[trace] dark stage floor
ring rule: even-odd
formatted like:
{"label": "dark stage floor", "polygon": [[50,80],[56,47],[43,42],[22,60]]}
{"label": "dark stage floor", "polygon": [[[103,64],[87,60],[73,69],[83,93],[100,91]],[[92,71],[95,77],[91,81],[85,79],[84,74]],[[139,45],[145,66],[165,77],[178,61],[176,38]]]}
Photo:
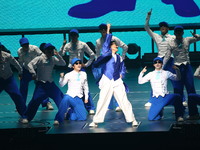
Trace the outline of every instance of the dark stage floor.
{"label": "dark stage floor", "polygon": [[[148,107],[143,106],[147,102],[150,95],[150,83],[139,85],[137,82],[137,78],[141,68],[127,69],[127,75],[124,81],[128,84],[130,91],[128,97],[133,107],[133,111],[137,120],[142,123],[136,128],[132,127],[131,124],[126,123],[122,112],[116,112],[113,110],[108,110],[106,115],[105,122],[101,124],[96,128],[89,127],[89,123],[91,122],[93,116],[89,115],[87,121],[69,121],[65,120],[64,124],[57,126],[53,126],[53,120],[57,111],[57,109],[53,101],[54,110],[47,110],[44,108],[40,107],[33,121],[28,124],[22,124],[18,122],[19,116],[15,109],[14,104],[8,95],[4,92],[1,93],[0,98],[0,140],[2,144],[6,146],[5,149],[34,149],[39,145],[50,149],[64,146],[75,142],[80,143],[75,146],[80,146],[79,144],[108,144],[112,145],[129,144],[142,147],[150,147],[154,145],[166,147],[188,147],[198,146],[200,135],[200,121],[186,121],[182,123],[176,123],[174,114],[173,113],[174,109],[171,105],[164,108],[164,118],[159,121],[147,121]],[[99,90],[95,83],[94,79],[91,73],[88,70],[88,77],[89,87],[96,107],[96,105],[98,98]],[[28,102],[31,99],[34,88],[34,83],[31,81],[29,88]],[[55,83],[58,84],[59,74],[63,70],[55,70],[54,75]],[[200,94],[200,80],[195,79],[196,92]],[[168,86],[169,91],[172,92],[171,84],[169,81]],[[65,87],[60,89],[65,93],[68,87]],[[187,115],[188,111],[186,107],[185,118]],[[149,72],[154,68],[149,68]]]}

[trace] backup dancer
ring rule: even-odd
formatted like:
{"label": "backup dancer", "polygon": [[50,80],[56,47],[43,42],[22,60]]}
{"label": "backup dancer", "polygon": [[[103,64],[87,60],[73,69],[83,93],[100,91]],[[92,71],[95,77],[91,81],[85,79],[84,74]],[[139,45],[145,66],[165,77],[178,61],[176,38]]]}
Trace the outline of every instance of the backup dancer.
{"label": "backup dancer", "polygon": [[[33,96],[31,100],[28,105],[27,111],[26,112],[27,118],[30,122],[33,119],[37,111],[39,106],[43,101],[44,99],[49,98],[53,99],[57,107],[59,108],[60,103],[63,97],[63,93],[62,92],[57,86],[54,82],[53,79],[52,75],[53,69],[55,65],[61,66],[65,66],[66,64],[62,57],[60,56],[58,52],[55,51],[55,47],[52,44],[48,43],[44,45],[44,54],[38,56],[31,61],[28,65],[28,69],[31,74],[33,79],[36,80],[36,84]],[[35,70],[35,69],[37,69],[37,74]]]}
{"label": "backup dancer", "polygon": [[[185,86],[188,96],[190,95],[188,94],[195,94],[196,92],[194,85],[194,80],[192,68],[190,64],[189,49],[190,44],[191,44],[200,40],[200,35],[199,35],[192,33],[193,37],[189,37],[183,38],[184,30],[185,29],[181,26],[179,25],[174,27],[174,35],[177,37],[169,42],[168,51],[166,54],[166,56],[164,58],[163,63],[166,64],[172,53],[174,57],[174,63],[179,69],[181,73],[181,80],[177,81],[174,82],[174,93],[176,93],[180,94],[183,99],[184,87]],[[189,101],[189,96],[188,99]]]}
{"label": "backup dancer", "polygon": [[171,104],[174,105],[175,111],[176,120],[179,122],[184,121],[183,116],[183,114],[184,110],[181,98],[182,97],[178,94],[169,94],[168,90],[167,89],[167,81],[168,79],[175,80],[180,80],[181,77],[179,69],[175,66],[174,67],[176,74],[174,74],[168,71],[162,70],[163,61],[162,58],[158,57],[157,57],[153,60],[153,64],[155,68],[155,70],[153,71],[148,73],[147,75],[143,76],[146,71],[147,71],[146,67],[141,71],[138,78],[138,82],[139,84],[143,84],[150,81],[152,90],[152,97],[150,98],[151,104],[151,106],[148,115],[148,120],[158,120],[162,119],[163,115],[163,108],[166,106]]}
{"label": "backup dancer", "polygon": [[28,121],[26,118],[25,113],[26,109],[26,105],[20,92],[12,71],[11,66],[12,65],[17,69],[19,74],[19,78],[23,77],[22,76],[23,69],[22,68],[15,58],[8,53],[3,51],[2,50],[2,45],[0,42],[0,93],[4,90],[7,92],[15,104],[17,111],[20,115],[21,117],[20,121],[23,123],[28,123]]}
{"label": "backup dancer", "polygon": [[102,66],[102,76],[98,79],[100,79],[99,84],[100,91],[99,98],[97,105],[96,113],[93,117],[93,121],[91,122],[89,126],[93,127],[97,127],[99,122],[100,123],[104,122],[104,120],[107,110],[109,104],[111,99],[111,98],[113,94],[115,98],[123,112],[125,116],[126,122],[128,122],[132,123],[132,126],[138,126],[138,122],[136,120],[132,110],[132,106],[127,97],[124,84],[123,83],[122,78],[125,74],[125,68],[123,60],[120,56],[115,53],[118,51],[118,47],[114,41],[111,42],[112,36],[113,35],[109,33],[110,31],[110,24],[108,24],[107,27],[107,32],[106,39],[104,43],[102,51],[102,55],[93,63],[93,69],[100,67],[101,68]]}
{"label": "backup dancer", "polygon": [[84,102],[82,101],[83,95],[84,97],[83,93],[88,93],[88,87],[87,76],[86,72],[82,71],[81,72],[82,63],[80,59],[76,58],[74,58],[73,60],[72,58],[71,64],[74,70],[64,75],[64,73],[61,73],[59,83],[61,87],[65,86],[68,82],[68,89],[61,102],[57,113],[55,118],[54,125],[57,125],[63,122],[65,117],[65,114],[67,114],[66,117],[68,120],[86,120],[87,118],[87,111],[85,108],[84,103],[87,103],[88,101],[88,95],[85,95],[84,100]]}

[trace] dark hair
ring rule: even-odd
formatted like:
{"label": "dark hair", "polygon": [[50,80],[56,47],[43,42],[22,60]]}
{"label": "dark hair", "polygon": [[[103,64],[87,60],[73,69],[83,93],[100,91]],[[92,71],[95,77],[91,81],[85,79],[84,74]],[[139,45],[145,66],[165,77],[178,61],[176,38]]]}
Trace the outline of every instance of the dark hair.
{"label": "dark hair", "polygon": [[110,42],[110,47],[114,44],[116,44],[116,40],[115,42],[114,40]]}
{"label": "dark hair", "polygon": [[107,30],[107,25],[103,23],[99,25],[99,30]]}
{"label": "dark hair", "polygon": [[44,54],[44,47],[46,43],[41,43],[39,49],[40,47],[40,49]]}

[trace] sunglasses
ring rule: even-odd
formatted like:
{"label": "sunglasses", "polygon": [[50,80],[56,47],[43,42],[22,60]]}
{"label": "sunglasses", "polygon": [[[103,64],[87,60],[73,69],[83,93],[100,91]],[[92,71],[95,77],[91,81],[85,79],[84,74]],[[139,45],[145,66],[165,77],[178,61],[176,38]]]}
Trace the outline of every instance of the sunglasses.
{"label": "sunglasses", "polygon": [[161,61],[157,60],[159,61],[154,61],[154,64],[161,63],[163,62]]}
{"label": "sunglasses", "polygon": [[81,62],[77,62],[73,64],[76,64],[74,65],[83,64]]}

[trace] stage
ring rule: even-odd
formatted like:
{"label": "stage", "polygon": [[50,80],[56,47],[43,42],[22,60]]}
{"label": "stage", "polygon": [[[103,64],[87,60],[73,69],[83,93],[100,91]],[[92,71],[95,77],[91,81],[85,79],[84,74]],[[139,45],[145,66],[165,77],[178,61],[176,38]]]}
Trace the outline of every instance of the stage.
{"label": "stage", "polygon": [[[92,144],[100,145],[107,144],[111,145],[113,147],[120,145],[130,145],[141,148],[155,148],[161,146],[167,148],[172,148],[176,147],[178,148],[187,147],[189,148],[198,146],[200,135],[200,121],[186,121],[179,123],[175,122],[174,110],[173,106],[166,106],[164,109],[164,118],[159,121],[148,121],[147,118],[149,107],[144,107],[144,104],[147,102],[150,95],[150,83],[139,85],[137,82],[137,76],[142,68],[132,68],[127,70],[127,74],[124,80],[129,87],[130,91],[127,95],[129,100],[132,104],[134,113],[136,118],[141,124],[137,127],[132,127],[131,124],[125,122],[124,116],[122,112],[117,112],[113,109],[107,111],[104,123],[99,124],[97,128],[89,127],[89,123],[91,123],[93,115],[88,115],[87,121],[69,121],[65,120],[63,124],[56,126],[53,125],[54,118],[57,111],[55,103],[51,100],[55,110],[47,110],[40,106],[34,120],[27,124],[22,124],[18,121],[19,117],[18,113],[16,111],[14,103],[4,90],[0,95],[0,135],[1,147],[5,147],[2,149],[29,149],[44,148],[53,149],[71,146],[78,147],[82,145],[87,145],[87,147]],[[87,71],[88,77],[89,88],[96,107],[99,94],[99,90],[90,71]],[[30,82],[29,88],[28,101],[31,99],[34,88],[34,82]],[[62,70],[55,70],[54,75],[55,82],[58,86],[59,74]],[[195,79],[196,92],[200,94],[200,80]],[[168,82],[168,88],[171,93],[172,91],[172,87],[170,82]],[[186,108],[184,117],[188,116],[188,109]],[[66,92],[67,87],[65,87],[60,89],[64,92]],[[151,71],[153,68],[149,67],[147,71]]]}

